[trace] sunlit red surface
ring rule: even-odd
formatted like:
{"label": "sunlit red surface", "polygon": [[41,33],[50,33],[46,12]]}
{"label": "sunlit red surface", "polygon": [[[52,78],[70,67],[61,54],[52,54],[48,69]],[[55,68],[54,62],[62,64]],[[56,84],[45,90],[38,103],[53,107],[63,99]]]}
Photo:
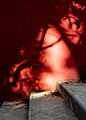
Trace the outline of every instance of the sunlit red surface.
{"label": "sunlit red surface", "polygon": [[[25,97],[27,97],[30,91],[35,90],[48,90],[46,91],[53,90],[51,91],[56,90],[56,86],[57,82],[61,81],[61,82],[73,80],[79,80],[79,76],[76,64],[75,63],[73,57],[69,48],[66,44],[62,38],[59,42],[59,37],[60,39],[61,35],[57,29],[53,27],[48,30],[45,36],[43,46],[44,47],[52,45],[52,46],[47,48],[42,51],[41,52],[39,59],[40,62],[44,64],[45,65],[39,68],[35,68],[37,69],[35,71],[32,67],[30,68],[25,68],[20,71],[19,79],[17,80],[16,87],[12,87],[12,91],[15,93],[21,94]],[[19,66],[17,65],[16,65],[17,67]],[[32,73],[34,72],[35,74]],[[14,71],[15,73],[15,70]],[[11,80],[10,81],[11,83]]]}
{"label": "sunlit red surface", "polygon": [[[16,86],[12,87],[11,88],[13,93],[17,94],[21,94],[24,98],[28,98],[29,92],[33,90],[42,90],[47,91],[52,90],[50,91],[56,90],[57,81],[59,83],[67,81],[73,81],[80,80],[80,78],[77,63],[75,60],[73,54],[72,56],[72,52],[75,52],[79,50],[73,49],[76,51],[72,51],[72,50],[65,41],[65,40],[59,30],[55,28],[52,26],[50,26],[50,27],[46,32],[44,39],[44,41],[42,47],[45,48],[40,53],[39,61],[44,65],[39,67],[39,68],[34,69],[33,67],[28,67],[28,66],[24,68],[20,71],[18,79],[16,83]],[[78,26],[77,28],[76,21],[79,21],[79,19],[71,13],[69,14],[70,20],[68,18],[64,17],[61,19],[61,23],[60,26],[63,30],[63,33],[66,35],[67,41],[75,45],[79,45],[83,43],[82,42],[80,38],[80,36],[84,31],[84,24],[82,23],[79,24],[79,28]],[[23,61],[20,63],[18,63],[13,66],[11,72],[10,70],[10,74],[11,74],[15,73],[16,69],[24,62],[28,62],[27,61]],[[77,7],[77,9],[85,10],[84,9],[84,5],[83,7],[80,5],[73,2],[73,6]],[[39,42],[43,31],[43,28],[41,28],[37,37],[36,38]],[[9,80],[11,84],[14,81],[13,76],[11,75]],[[21,56],[23,56],[24,52],[25,52],[24,49],[20,51]],[[69,26],[70,22],[71,20],[71,27]],[[77,52],[79,57],[79,55],[80,53]],[[60,37],[62,39],[59,41]],[[82,61],[79,62],[82,64]]]}

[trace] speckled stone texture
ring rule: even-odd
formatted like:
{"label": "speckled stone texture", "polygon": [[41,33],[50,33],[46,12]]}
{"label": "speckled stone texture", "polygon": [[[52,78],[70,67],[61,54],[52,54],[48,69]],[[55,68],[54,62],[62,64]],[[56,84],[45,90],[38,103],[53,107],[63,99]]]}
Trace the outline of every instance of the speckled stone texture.
{"label": "speckled stone texture", "polygon": [[17,101],[13,102],[14,101],[10,102],[4,102],[0,108],[0,120],[27,120],[28,118],[28,112],[27,103],[25,102],[15,102]]}
{"label": "speckled stone texture", "polygon": [[79,120],[86,120],[86,83],[79,83],[75,82],[77,83],[64,83],[60,84],[60,91],[62,95],[65,100],[69,105],[72,110],[75,114]]}
{"label": "speckled stone texture", "polygon": [[28,117],[29,119],[27,120],[77,120],[77,119],[74,115],[70,109],[64,101],[60,95],[56,94],[51,94],[50,92],[50,94],[46,92],[45,93],[41,92],[38,93],[32,92],[30,95],[29,107],[29,111],[28,116],[30,117]]}

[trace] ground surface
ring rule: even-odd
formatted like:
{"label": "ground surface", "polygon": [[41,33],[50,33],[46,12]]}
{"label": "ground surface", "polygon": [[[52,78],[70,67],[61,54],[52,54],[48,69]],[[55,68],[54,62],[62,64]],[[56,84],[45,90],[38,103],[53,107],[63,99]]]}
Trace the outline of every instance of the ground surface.
{"label": "ground surface", "polygon": [[0,108],[0,120],[27,120],[28,118],[27,119],[28,115],[27,117],[28,113],[27,102],[18,102],[14,101],[16,102],[4,102]]}
{"label": "ground surface", "polygon": [[34,94],[36,93],[32,93],[30,96],[30,106],[31,106],[29,110],[29,120],[77,120],[77,119],[74,115],[70,109],[65,103],[61,96],[56,95],[58,94],[54,95],[48,95],[50,94],[46,95],[47,94],[43,95],[38,93]]}

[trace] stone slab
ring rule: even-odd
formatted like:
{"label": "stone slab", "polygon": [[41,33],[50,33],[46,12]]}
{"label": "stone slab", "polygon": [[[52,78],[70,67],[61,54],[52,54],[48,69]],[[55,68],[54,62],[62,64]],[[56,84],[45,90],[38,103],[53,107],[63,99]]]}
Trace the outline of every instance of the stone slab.
{"label": "stone slab", "polygon": [[29,107],[28,119],[29,118],[28,120],[77,120],[77,119],[71,110],[64,101],[62,97],[60,96],[62,95],[59,95],[55,93],[55,94],[51,92],[47,91],[49,92],[31,92],[30,96]]}
{"label": "stone slab", "polygon": [[67,103],[68,103],[72,110],[75,114],[79,120],[86,120],[86,83],[79,83],[75,82],[77,83],[62,83],[59,85],[60,91],[63,97]]}
{"label": "stone slab", "polygon": [[16,101],[12,102],[14,101],[10,102],[5,101],[0,108],[0,120],[27,120],[28,118],[28,112],[27,103],[25,102],[18,102]]}

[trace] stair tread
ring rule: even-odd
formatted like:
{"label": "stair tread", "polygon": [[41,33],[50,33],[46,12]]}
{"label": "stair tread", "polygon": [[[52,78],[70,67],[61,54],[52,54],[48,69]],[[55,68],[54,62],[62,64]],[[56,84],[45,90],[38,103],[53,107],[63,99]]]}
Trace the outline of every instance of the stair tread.
{"label": "stair tread", "polygon": [[75,83],[71,82],[73,83],[67,83],[69,84],[65,83],[60,84],[60,91],[63,97],[67,103],[68,103],[72,110],[75,114],[79,120],[82,120],[83,117],[83,120],[86,120],[86,83],[79,83],[75,82],[77,83],[73,82]]}
{"label": "stair tread", "polygon": [[28,114],[28,110],[26,109],[27,105],[25,102],[9,101],[11,102],[5,101],[2,105],[1,107],[0,105],[0,120],[27,120],[28,115],[26,114]]}
{"label": "stair tread", "polygon": [[47,119],[52,120],[70,120],[68,119],[73,120],[77,120],[77,119],[74,115],[70,109],[65,103],[62,97],[60,96],[49,94],[45,94],[48,92],[41,92],[35,93],[37,92],[33,92],[30,94],[29,109],[29,120],[49,120]]}

